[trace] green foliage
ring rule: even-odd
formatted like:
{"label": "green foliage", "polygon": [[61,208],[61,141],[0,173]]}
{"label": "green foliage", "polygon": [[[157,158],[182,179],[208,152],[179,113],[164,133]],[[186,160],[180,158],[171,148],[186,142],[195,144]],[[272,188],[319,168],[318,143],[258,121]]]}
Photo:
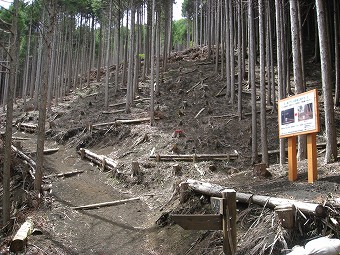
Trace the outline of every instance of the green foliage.
{"label": "green foliage", "polygon": [[193,16],[195,11],[195,6],[194,2],[196,1],[192,0],[184,0],[182,4],[182,15],[183,17],[187,17],[188,19],[187,15],[187,13],[189,17],[191,20]]}
{"label": "green foliage", "polygon": [[181,19],[173,22],[173,43],[174,45],[179,44],[184,44],[186,41],[186,36],[187,30],[186,21],[185,19]]}
{"label": "green foliage", "polygon": [[145,58],[145,54],[139,54],[139,58],[142,60],[146,59]]}

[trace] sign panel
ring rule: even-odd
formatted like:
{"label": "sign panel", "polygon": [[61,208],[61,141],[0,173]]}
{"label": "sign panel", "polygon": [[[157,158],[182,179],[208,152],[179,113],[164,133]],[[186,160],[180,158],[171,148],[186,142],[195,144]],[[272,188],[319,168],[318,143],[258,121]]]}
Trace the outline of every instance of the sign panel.
{"label": "sign panel", "polygon": [[320,129],[319,124],[319,120],[318,97],[317,90],[315,89],[310,91],[293,96],[285,99],[279,100],[278,105],[278,111],[279,133],[279,137],[282,138],[304,134],[319,132]]}

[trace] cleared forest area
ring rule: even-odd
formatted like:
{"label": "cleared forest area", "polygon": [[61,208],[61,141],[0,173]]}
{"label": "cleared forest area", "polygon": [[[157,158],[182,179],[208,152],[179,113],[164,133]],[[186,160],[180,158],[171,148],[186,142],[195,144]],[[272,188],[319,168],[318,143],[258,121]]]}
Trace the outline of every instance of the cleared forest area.
{"label": "cleared forest area", "polygon": [[[180,21],[171,21],[172,1],[77,1],[34,1],[29,4],[16,0],[9,10],[1,10],[1,49],[1,120],[0,159],[3,185],[1,190],[2,210],[2,252],[24,250],[28,254],[218,254],[224,252],[223,231],[209,230],[184,230],[174,223],[171,215],[209,215],[215,213],[211,205],[211,196],[219,197],[224,189],[236,189],[237,209],[237,248],[231,247],[235,254],[280,254],[319,236],[339,237],[339,191],[338,136],[339,112],[338,1],[326,1],[184,1],[183,10],[187,17]],[[294,182],[288,180],[286,139],[279,139],[280,118],[276,108],[278,100],[316,88],[319,97],[320,131],[317,135],[318,178],[314,183],[307,183],[308,168],[306,138],[299,137],[297,146],[298,176]],[[29,236],[26,248],[12,240],[21,226]],[[186,30],[180,41],[175,35],[181,23]],[[38,231],[31,231],[31,222]]]}

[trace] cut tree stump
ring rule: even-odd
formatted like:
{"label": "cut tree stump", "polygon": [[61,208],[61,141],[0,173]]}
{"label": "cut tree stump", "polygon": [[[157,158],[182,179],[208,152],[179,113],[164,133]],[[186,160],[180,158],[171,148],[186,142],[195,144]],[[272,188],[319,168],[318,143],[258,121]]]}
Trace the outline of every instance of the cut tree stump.
{"label": "cut tree stump", "polygon": [[288,229],[292,229],[294,228],[295,220],[295,206],[292,204],[284,204],[275,207],[275,211],[277,214],[280,220],[280,222],[283,228]]}
{"label": "cut tree stump", "polygon": [[29,218],[28,218],[25,223],[22,224],[20,228],[15,235],[11,242],[10,247],[10,251],[15,253],[23,251],[27,243],[27,238],[33,231],[33,223],[31,219]]}
{"label": "cut tree stump", "polygon": [[138,197],[135,198],[133,198],[127,199],[114,201],[108,202],[99,203],[95,204],[83,205],[85,206],[72,207],[72,209],[77,210],[82,210],[95,209],[103,207],[114,206],[127,203],[128,202],[136,201],[141,199]]}
{"label": "cut tree stump", "polygon": [[138,162],[134,161],[133,163],[132,161],[131,176],[133,177],[140,176],[141,172],[140,167]]}
{"label": "cut tree stump", "polygon": [[180,194],[180,203],[182,204],[186,202],[188,201],[186,200],[188,200],[190,196],[190,192],[189,185],[188,183],[183,182],[179,184]]}
{"label": "cut tree stump", "polygon": [[174,164],[173,167],[173,175],[176,176],[181,176],[182,174],[182,167],[178,164]]}
{"label": "cut tree stump", "polygon": [[169,154],[171,155],[163,154],[159,154],[155,155],[150,155],[150,159],[154,159],[157,161],[190,161],[215,160],[235,160],[238,158],[238,154],[201,154],[181,155],[175,155]]}
{"label": "cut tree stump", "polygon": [[[285,204],[293,204],[297,208],[304,213],[319,216],[323,216],[325,212],[324,206],[316,203],[312,203],[300,201],[289,199],[272,197],[268,196],[257,195],[246,193],[236,192],[236,199],[241,203],[252,203],[268,207],[273,209],[278,206]],[[210,196],[221,197],[221,192],[228,188],[218,185],[199,181],[190,179],[185,182],[188,183],[191,189],[195,192]]]}
{"label": "cut tree stump", "polygon": [[268,177],[272,177],[272,175],[267,169],[267,165],[264,163],[258,163],[260,164],[255,164],[254,167],[253,172],[255,176],[263,177],[268,178]]}

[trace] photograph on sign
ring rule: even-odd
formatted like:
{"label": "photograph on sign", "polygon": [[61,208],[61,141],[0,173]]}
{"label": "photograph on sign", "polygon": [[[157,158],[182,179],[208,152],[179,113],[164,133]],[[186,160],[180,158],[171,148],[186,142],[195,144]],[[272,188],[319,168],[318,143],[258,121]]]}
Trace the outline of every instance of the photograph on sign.
{"label": "photograph on sign", "polygon": [[282,138],[291,136],[296,135],[305,134],[319,131],[319,118],[318,113],[317,90],[315,89],[310,91],[303,93],[287,98],[283,99],[278,102],[279,114],[279,137]]}

